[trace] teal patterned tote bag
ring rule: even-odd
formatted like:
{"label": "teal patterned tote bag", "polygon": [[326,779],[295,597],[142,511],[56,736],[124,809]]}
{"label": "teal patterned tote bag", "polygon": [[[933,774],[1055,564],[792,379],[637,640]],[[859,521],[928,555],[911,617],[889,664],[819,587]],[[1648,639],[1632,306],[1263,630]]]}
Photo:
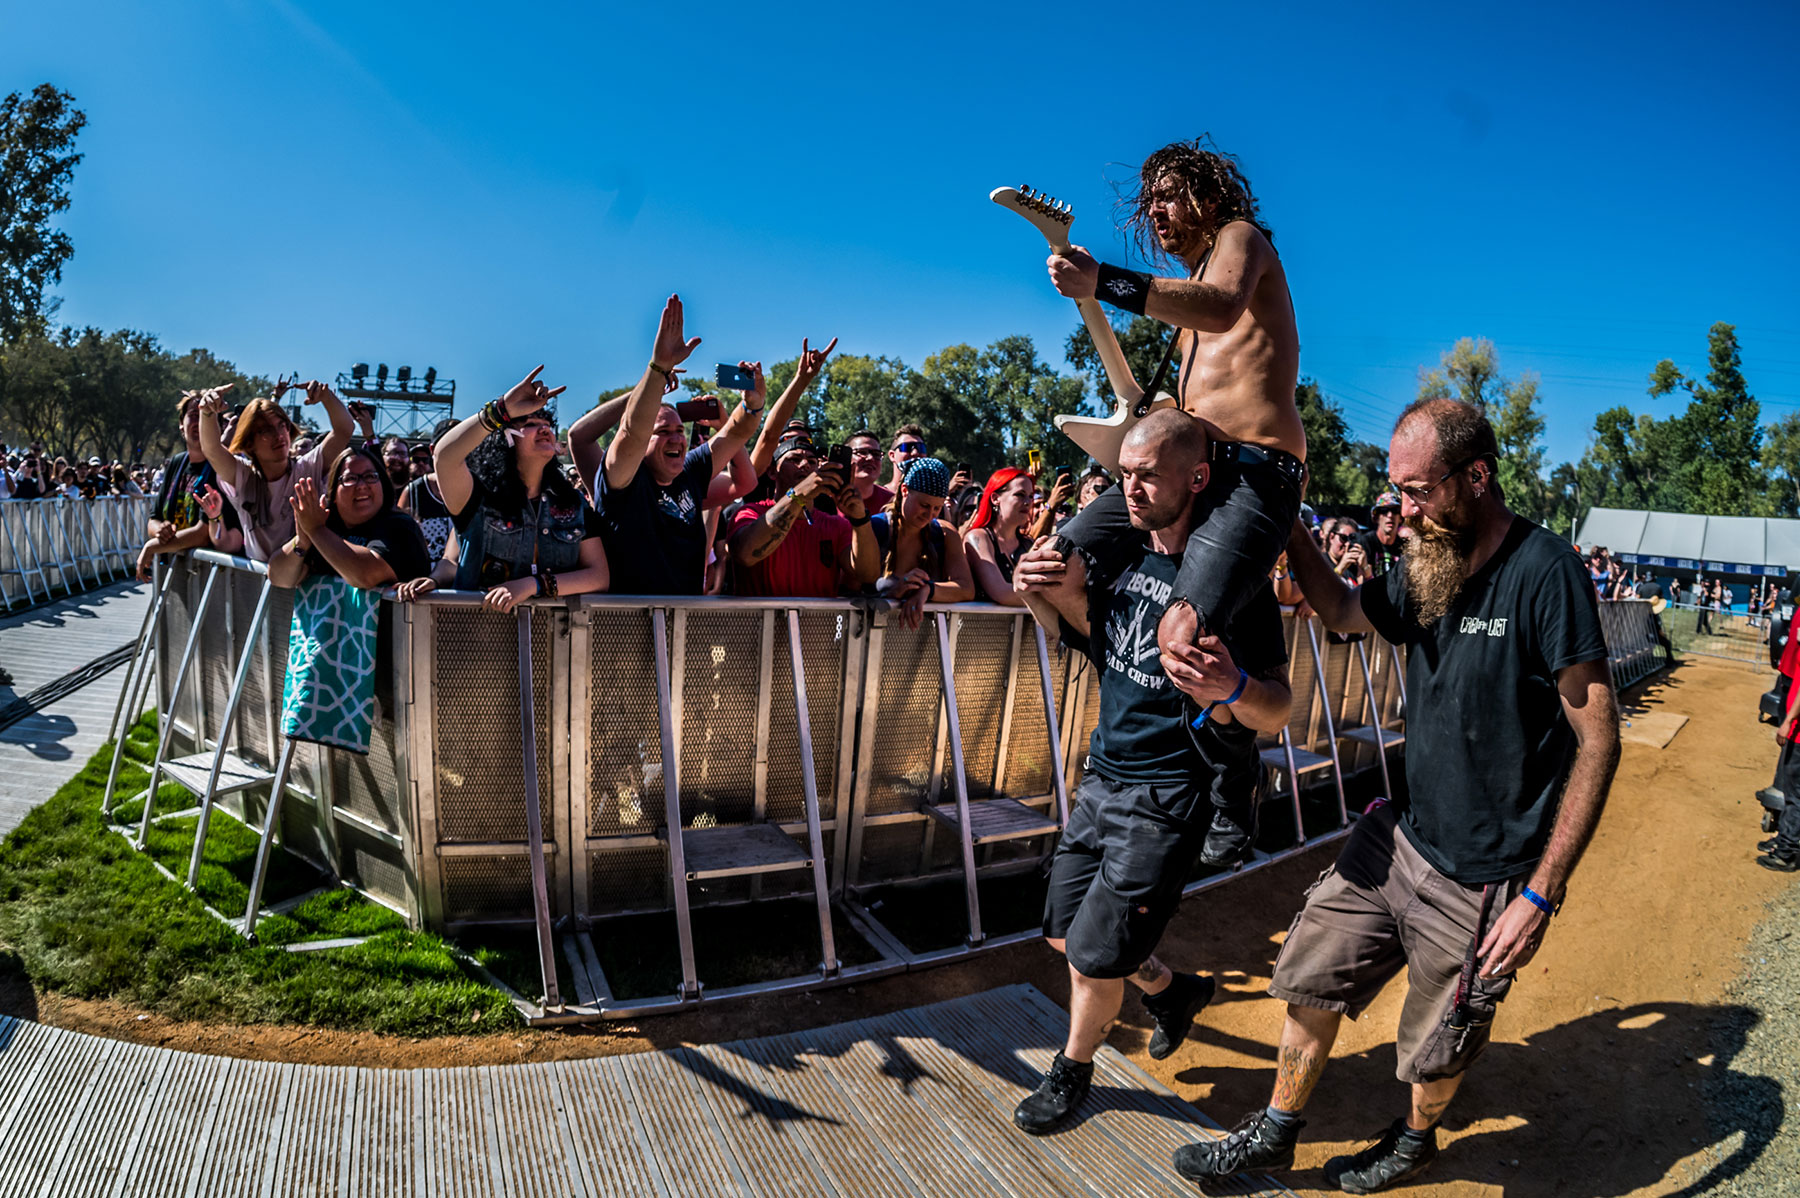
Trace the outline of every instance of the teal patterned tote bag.
{"label": "teal patterned tote bag", "polygon": [[380,591],[355,588],[339,577],[310,576],[295,589],[286,676],[283,689],[282,735],[364,754],[368,753],[373,725],[377,626]]}

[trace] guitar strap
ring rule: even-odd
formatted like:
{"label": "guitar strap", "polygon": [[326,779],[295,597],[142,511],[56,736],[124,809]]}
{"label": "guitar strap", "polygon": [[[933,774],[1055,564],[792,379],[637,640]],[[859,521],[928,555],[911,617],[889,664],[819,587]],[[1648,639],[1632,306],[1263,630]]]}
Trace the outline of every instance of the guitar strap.
{"label": "guitar strap", "polygon": [[[1166,377],[1174,355],[1178,347],[1181,331],[1180,327],[1173,327],[1163,356],[1142,396],[1133,411],[1134,417],[1141,418],[1148,414],[1150,405]],[[1200,281],[1210,260],[1212,250],[1209,246],[1189,280]]]}

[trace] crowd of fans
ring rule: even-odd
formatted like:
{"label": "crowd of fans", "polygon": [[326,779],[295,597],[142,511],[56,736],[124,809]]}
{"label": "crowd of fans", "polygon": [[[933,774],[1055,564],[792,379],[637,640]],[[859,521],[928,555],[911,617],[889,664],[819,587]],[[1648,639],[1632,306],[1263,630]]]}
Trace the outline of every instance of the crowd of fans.
{"label": "crowd of fans", "polygon": [[0,501],[66,498],[91,499],[101,496],[139,496],[147,494],[154,487],[154,477],[148,468],[141,464],[128,467],[117,459],[109,463],[95,455],[85,460],[46,455],[41,445],[34,444],[24,449],[0,445]]}

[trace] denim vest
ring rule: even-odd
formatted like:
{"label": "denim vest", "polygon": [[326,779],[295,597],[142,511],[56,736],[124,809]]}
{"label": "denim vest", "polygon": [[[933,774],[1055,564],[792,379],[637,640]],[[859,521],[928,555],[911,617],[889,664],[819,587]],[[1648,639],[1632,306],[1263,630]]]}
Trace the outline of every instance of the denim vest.
{"label": "denim vest", "polygon": [[460,534],[463,542],[455,587],[461,590],[485,590],[514,579],[533,575],[534,568],[562,573],[579,567],[580,547],[586,532],[585,502],[558,508],[551,497],[546,494],[516,513],[518,519],[510,519],[484,497],[475,516]]}

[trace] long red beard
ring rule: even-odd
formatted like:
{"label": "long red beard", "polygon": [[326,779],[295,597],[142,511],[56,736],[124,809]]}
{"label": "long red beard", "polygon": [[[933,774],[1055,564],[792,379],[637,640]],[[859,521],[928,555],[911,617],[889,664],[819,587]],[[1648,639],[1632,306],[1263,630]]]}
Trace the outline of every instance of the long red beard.
{"label": "long red beard", "polygon": [[1443,514],[1448,523],[1440,524],[1416,514],[1405,522],[1412,535],[1406,538],[1403,554],[1406,588],[1421,627],[1430,627],[1446,614],[1467,579],[1476,539],[1476,527],[1473,510],[1450,509]]}

